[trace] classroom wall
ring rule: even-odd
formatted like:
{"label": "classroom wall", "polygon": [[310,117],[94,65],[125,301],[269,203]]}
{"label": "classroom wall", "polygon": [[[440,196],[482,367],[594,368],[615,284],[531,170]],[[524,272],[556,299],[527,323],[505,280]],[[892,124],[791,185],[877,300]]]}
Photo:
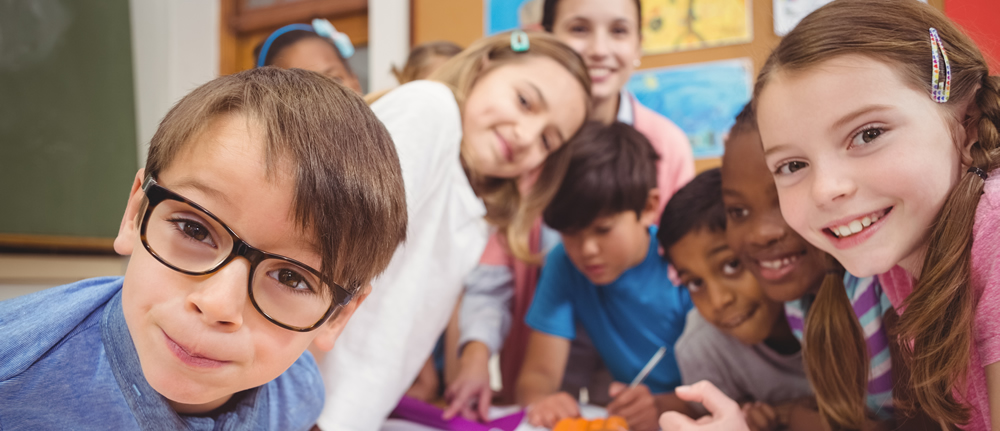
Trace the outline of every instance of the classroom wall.
{"label": "classroom wall", "polygon": [[1000,1],[994,0],[946,0],[944,8],[946,14],[963,28],[974,40],[991,62],[991,69],[993,74],[1000,73]]}
{"label": "classroom wall", "polygon": [[391,72],[391,68],[393,64],[401,66],[405,63],[410,47],[411,16],[409,4],[402,0],[369,0],[368,10],[369,26],[369,91],[376,91],[390,88],[398,84]]}
{"label": "classroom wall", "polygon": [[[148,143],[159,122],[173,104],[197,86],[214,78],[218,75],[219,0],[173,0],[169,1],[129,0],[130,9],[137,130],[138,166],[144,166]],[[124,274],[126,258],[115,256],[99,256],[15,254],[0,254],[0,300],[90,277]],[[127,197],[122,195],[122,209]]]}
{"label": "classroom wall", "polygon": [[127,259],[119,256],[71,256],[49,255],[22,255],[0,254],[0,301],[22,295],[92,277],[124,275]]}
{"label": "classroom wall", "polygon": [[131,20],[137,128],[138,166],[144,166],[149,141],[155,132],[159,122],[175,102],[198,86],[218,76],[220,5],[220,0],[175,0],[165,1],[143,0],[129,0]]}
{"label": "classroom wall", "polygon": [[[414,45],[435,40],[447,40],[466,46],[484,35],[484,0],[412,0],[413,15],[412,30]],[[754,72],[759,71],[770,52],[781,40],[773,32],[773,2],[769,0],[748,1],[752,6],[752,22],[753,40],[749,43],[644,56],[639,70],[746,57],[752,60]],[[998,8],[999,0],[949,0],[956,12],[960,10],[978,20],[976,24],[989,29],[994,33],[1000,33],[1000,27],[995,25],[1000,13],[992,12]],[[720,165],[720,158],[696,159],[696,169],[700,171]],[[941,9],[945,0],[927,0],[932,5]]]}

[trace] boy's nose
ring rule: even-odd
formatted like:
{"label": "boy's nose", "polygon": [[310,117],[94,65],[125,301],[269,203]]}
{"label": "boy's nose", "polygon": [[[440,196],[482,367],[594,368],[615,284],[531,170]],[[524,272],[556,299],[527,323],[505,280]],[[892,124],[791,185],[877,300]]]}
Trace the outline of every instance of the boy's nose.
{"label": "boy's nose", "polygon": [[202,280],[194,290],[187,295],[188,308],[199,314],[202,321],[211,327],[216,328],[229,332],[234,332],[242,326],[244,312],[248,298],[247,292],[249,280],[249,264],[245,259],[236,258],[224,267]]}
{"label": "boy's nose", "polygon": [[711,302],[713,306],[717,311],[721,311],[725,309],[735,301],[735,295],[729,289],[714,285],[707,285],[706,287]]}
{"label": "boy's nose", "polygon": [[759,247],[764,248],[772,245],[776,243],[786,236],[788,232],[788,228],[778,208],[774,210],[762,215],[754,226],[750,234],[750,239],[753,244]]}
{"label": "boy's nose", "polygon": [[599,254],[600,248],[597,240],[592,238],[587,238],[583,240],[581,249],[583,256],[593,256]]}

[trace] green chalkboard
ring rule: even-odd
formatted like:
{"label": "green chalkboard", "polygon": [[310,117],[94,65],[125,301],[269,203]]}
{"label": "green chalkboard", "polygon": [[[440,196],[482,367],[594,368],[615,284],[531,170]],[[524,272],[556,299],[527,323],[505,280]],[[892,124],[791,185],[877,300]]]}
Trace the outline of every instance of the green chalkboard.
{"label": "green chalkboard", "polygon": [[135,110],[128,0],[0,0],[0,237],[29,238],[33,236],[74,239],[113,238],[117,232],[131,183],[137,169]]}

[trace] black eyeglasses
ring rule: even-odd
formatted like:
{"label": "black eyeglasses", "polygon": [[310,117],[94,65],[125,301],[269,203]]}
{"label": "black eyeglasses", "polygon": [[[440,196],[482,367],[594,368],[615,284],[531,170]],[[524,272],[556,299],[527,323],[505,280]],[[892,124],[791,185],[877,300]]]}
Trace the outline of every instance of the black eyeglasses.
{"label": "black eyeglasses", "polygon": [[277,326],[294,331],[307,332],[318,328],[341,308],[350,302],[355,294],[336,283],[324,281],[320,273],[307,265],[287,257],[262,251],[249,245],[224,223],[201,206],[161,186],[151,177],[147,177],[142,187],[148,201],[140,226],[140,238],[145,249],[157,260],[175,271],[194,276],[211,275],[239,256],[250,262],[248,285],[249,299],[258,312]]}

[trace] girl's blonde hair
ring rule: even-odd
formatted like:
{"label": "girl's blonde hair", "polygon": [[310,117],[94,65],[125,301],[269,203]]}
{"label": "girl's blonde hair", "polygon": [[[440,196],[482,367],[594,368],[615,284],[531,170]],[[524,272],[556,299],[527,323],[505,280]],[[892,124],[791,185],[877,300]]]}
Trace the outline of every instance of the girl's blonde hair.
{"label": "girl's blonde hair", "polygon": [[463,49],[456,44],[446,41],[434,41],[419,45],[411,49],[406,62],[402,69],[393,66],[391,71],[400,85],[420,79],[421,76],[428,76],[426,70],[431,60],[435,57],[442,57],[451,58],[459,54]]}
{"label": "girl's blonde hair", "polygon": [[[574,138],[570,138],[563,146],[550,154],[538,170],[537,177],[527,196],[522,196],[517,184],[518,179],[488,177],[467,169],[471,184],[487,208],[486,219],[503,234],[512,253],[515,257],[528,262],[537,262],[541,259],[529,249],[528,236],[533,222],[539,217],[559,187],[568,165]],[[511,34],[507,32],[480,39],[441,66],[429,79],[446,84],[451,88],[461,111],[472,88],[480,78],[498,67],[538,56],[550,58],[560,64],[576,79],[585,95],[587,105],[585,115],[589,118],[591,81],[584,61],[576,52],[550,35],[539,32],[528,32],[529,46],[528,51],[518,52],[511,49]],[[366,96],[367,103],[372,103],[386,93]]]}
{"label": "girl's blonde hair", "polygon": [[[911,0],[835,0],[806,17],[784,38],[761,69],[754,93],[758,97],[777,71],[798,72],[840,55],[860,55],[892,65],[908,85],[931,94],[932,57],[929,28],[936,28],[945,46],[952,70],[951,99],[943,105],[951,114],[953,137],[962,128],[978,132],[978,142],[971,146],[971,166],[989,172],[1000,166],[1000,77],[989,75],[988,64],[972,40],[938,10],[924,3]],[[912,396],[912,407],[926,412],[931,418],[950,425],[968,422],[968,408],[953,397],[953,390],[964,386],[969,361],[974,305],[970,267],[973,223],[984,183],[976,174],[966,173],[952,190],[931,228],[927,252],[914,292],[906,300],[906,312],[899,318],[899,330],[893,334],[911,368],[909,387],[900,389]],[[843,303],[823,301],[825,285],[809,316],[805,354],[810,381],[814,384],[821,413],[833,428],[859,429],[865,413],[856,403],[864,397],[866,380],[857,377],[867,374],[867,358],[861,333],[845,327],[847,337],[829,323],[845,320]]]}

